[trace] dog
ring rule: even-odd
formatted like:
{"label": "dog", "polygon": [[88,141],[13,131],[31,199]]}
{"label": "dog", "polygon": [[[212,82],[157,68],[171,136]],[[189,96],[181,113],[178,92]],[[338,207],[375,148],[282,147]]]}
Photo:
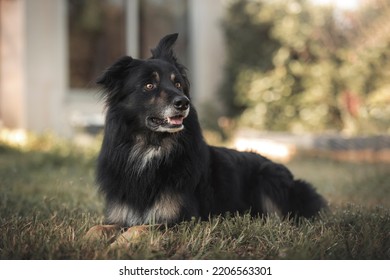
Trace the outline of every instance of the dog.
{"label": "dog", "polygon": [[97,83],[103,90],[103,96],[106,106],[106,117],[103,142],[97,163],[97,184],[106,201],[105,218],[106,226],[100,226],[91,231],[106,231],[111,233],[119,228],[131,228],[154,224],[173,225],[194,218],[206,221],[210,216],[228,213],[249,213],[253,216],[264,216],[275,214],[281,217],[314,217],[323,209],[328,208],[325,199],[307,182],[295,179],[289,170],[284,166],[253,152],[240,152],[227,148],[210,146],[205,142],[194,105],[191,103],[190,86],[186,68],[179,62],[173,50],[178,34],[164,36],[153,50],[150,59],[141,60],[126,56],[121,58],[110,67],[98,78]]}

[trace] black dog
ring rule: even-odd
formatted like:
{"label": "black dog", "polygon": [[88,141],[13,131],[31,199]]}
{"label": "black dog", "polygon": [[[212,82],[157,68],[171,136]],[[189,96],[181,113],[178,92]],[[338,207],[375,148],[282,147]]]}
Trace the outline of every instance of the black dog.
{"label": "black dog", "polygon": [[174,224],[192,217],[207,219],[211,215],[249,212],[253,215],[264,215],[276,213],[280,216],[311,217],[327,206],[325,200],[306,182],[294,179],[289,170],[282,165],[274,163],[259,154],[209,146],[204,141],[196,112],[190,98],[190,89],[185,67],[178,62],[172,49],[178,35],[172,34],[163,38],[152,52],[152,57],[145,60],[123,57],[106,70],[97,83],[103,87],[107,111],[104,138],[98,162],[97,181],[106,199],[106,223],[125,227],[146,224]]}

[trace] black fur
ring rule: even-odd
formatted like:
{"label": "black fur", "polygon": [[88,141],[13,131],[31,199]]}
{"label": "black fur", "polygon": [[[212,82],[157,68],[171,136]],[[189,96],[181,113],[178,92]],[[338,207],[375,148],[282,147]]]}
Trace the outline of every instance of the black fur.
{"label": "black fur", "polygon": [[143,61],[124,56],[106,70],[97,82],[103,87],[107,111],[104,138],[98,161],[97,174],[97,182],[106,199],[106,222],[123,226],[152,223],[161,223],[174,224],[192,217],[206,219],[211,215],[249,211],[252,215],[277,213],[282,216],[288,215],[310,217],[316,215],[321,209],[326,208],[326,202],[308,183],[294,179],[289,170],[282,165],[274,163],[258,154],[210,146],[205,143],[198,120],[196,110],[190,102],[189,85],[186,73],[186,68],[177,61],[172,48],[178,35],[173,34],[164,37],[152,52],[152,57]]}

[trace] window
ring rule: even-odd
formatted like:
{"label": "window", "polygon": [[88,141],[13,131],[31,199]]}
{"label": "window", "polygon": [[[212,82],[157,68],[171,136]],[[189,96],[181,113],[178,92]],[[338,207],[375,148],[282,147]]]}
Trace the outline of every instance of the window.
{"label": "window", "polygon": [[[154,47],[162,36],[172,33],[181,33],[175,48],[178,57],[183,64],[189,66],[187,29],[188,31],[188,3],[184,0],[130,0],[135,2],[124,0],[68,0],[68,33],[69,67],[69,89],[87,89],[95,86],[95,81],[102,71],[131,49],[126,44],[128,38],[132,38],[131,43],[139,47],[139,53],[129,53],[134,57],[147,58],[151,56],[150,49]],[[138,3],[136,11],[131,11],[131,15],[127,14],[131,3]],[[126,30],[126,25],[133,24],[140,27],[133,31]],[[138,34],[126,34],[130,32]]]}
{"label": "window", "polygon": [[94,87],[96,79],[102,71],[120,57],[126,54],[126,38],[125,25],[126,17],[125,0],[68,0],[68,31],[69,77],[69,87],[72,89],[80,89]]}

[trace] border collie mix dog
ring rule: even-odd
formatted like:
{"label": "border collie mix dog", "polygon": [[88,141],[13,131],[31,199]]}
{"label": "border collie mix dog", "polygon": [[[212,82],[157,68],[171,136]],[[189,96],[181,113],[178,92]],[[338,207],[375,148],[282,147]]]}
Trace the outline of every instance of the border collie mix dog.
{"label": "border collie mix dog", "polygon": [[252,216],[276,214],[282,217],[311,217],[327,206],[325,200],[306,182],[294,179],[290,172],[285,166],[273,162],[258,154],[250,152],[240,152],[225,148],[209,146],[204,141],[195,108],[191,102],[190,89],[185,67],[179,63],[172,49],[178,35],[173,33],[162,38],[149,59],[144,60],[122,57],[104,72],[97,82],[104,90],[103,95],[107,109],[104,138],[98,160],[97,173],[97,183],[106,200],[106,226],[95,226],[90,232],[102,232],[151,224],[164,224],[171,225],[193,218],[208,219],[210,215],[219,215],[227,212],[236,213],[250,212]]}

